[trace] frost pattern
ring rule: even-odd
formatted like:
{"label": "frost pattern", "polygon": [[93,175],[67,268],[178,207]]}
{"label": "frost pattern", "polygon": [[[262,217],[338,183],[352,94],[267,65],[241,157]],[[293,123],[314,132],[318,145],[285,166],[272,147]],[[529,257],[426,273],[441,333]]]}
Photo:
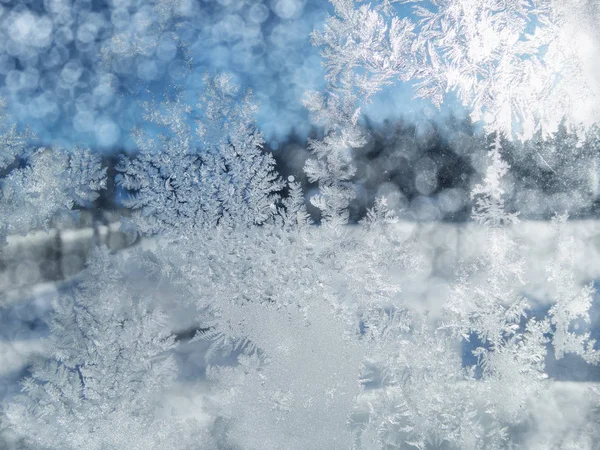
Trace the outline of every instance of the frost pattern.
{"label": "frost pattern", "polygon": [[503,197],[504,191],[501,186],[501,180],[507,173],[510,167],[502,158],[501,153],[501,146],[500,135],[497,134],[488,157],[492,161],[487,168],[483,183],[473,187],[471,195],[475,200],[472,217],[478,223],[495,228],[513,223],[518,223],[517,214],[511,214],[506,211]]}
{"label": "frost pattern", "polygon": [[353,188],[350,182],[356,171],[352,158],[352,149],[360,147],[366,142],[358,123],[362,105],[366,104],[374,94],[393,81],[394,77],[409,79],[413,71],[411,61],[403,58],[412,45],[412,27],[408,21],[393,20],[391,25],[387,25],[380,16],[367,5],[354,10],[354,1],[336,0],[333,4],[337,15],[329,19],[322,32],[313,32],[313,44],[321,46],[324,64],[327,69],[328,96],[312,92],[306,96],[305,105],[313,115],[315,122],[324,128],[325,136],[322,140],[312,139],[308,146],[314,156],[306,162],[305,171],[310,181],[319,183],[320,193],[310,200],[321,211],[322,219],[326,225],[338,227],[347,223],[347,208],[354,195]]}
{"label": "frost pattern", "polygon": [[[344,70],[369,72],[375,69],[379,73],[371,78],[365,74],[356,86],[368,96],[372,93],[371,85],[395,80],[414,80],[417,96],[430,99],[437,106],[441,105],[447,92],[454,91],[461,102],[470,109],[473,121],[482,120],[488,133],[497,131],[526,140],[540,130],[546,135],[555,131],[565,115],[571,123],[591,125],[599,119],[597,104],[598,93],[594,72],[587,61],[594,57],[593,41],[596,32],[593,23],[599,12],[590,2],[576,0],[561,2],[522,0],[485,0],[481,1],[457,0],[396,0],[380,2],[376,9],[364,4],[356,8],[354,0],[337,0],[332,2],[336,8],[336,15],[329,18],[323,34],[319,34],[318,44],[325,46],[331,76],[338,77]],[[392,3],[413,4],[411,16],[399,18]]]}
{"label": "frost pattern", "polygon": [[49,325],[52,333],[46,345],[51,358],[38,360],[31,369],[31,376],[22,381],[23,394],[12,401],[4,412],[4,424],[34,448],[98,450],[108,448],[157,449],[171,449],[196,448],[185,444],[185,434],[193,431],[168,411],[160,412],[160,396],[173,382],[176,376],[176,366],[169,352],[175,345],[174,337],[166,327],[164,314],[157,309],[149,310],[151,303],[148,298],[158,292],[130,275],[132,270],[148,274],[156,272],[148,260],[133,262],[110,256],[105,247],[96,251],[83,281],[72,294],[59,294],[54,304],[55,309]]}
{"label": "frost pattern", "polygon": [[120,185],[134,193],[124,204],[137,211],[133,219],[138,231],[147,234],[187,232],[220,225],[230,227],[266,223],[275,215],[278,192],[285,186],[275,173],[273,157],[262,150],[264,139],[253,123],[255,109],[249,93],[241,97],[229,78],[225,75],[206,79],[206,90],[201,100],[200,109],[204,114],[192,128],[192,110],[181,98],[159,105],[146,105],[146,120],[160,127],[161,132],[154,138],[141,131],[136,133],[136,141],[141,151],[134,159],[123,159],[118,169],[121,173],[118,179]]}
{"label": "frost pattern", "polygon": [[[490,163],[483,182],[472,190],[480,201],[474,205],[473,218],[485,228],[488,237],[484,255],[472,266],[463,266],[448,298],[444,299],[441,317],[434,320],[399,303],[388,309],[372,308],[365,317],[367,345],[364,377],[370,383],[380,384],[380,389],[362,396],[369,414],[366,419],[357,414],[355,421],[360,432],[361,448],[447,448],[456,449],[505,448],[512,443],[511,429],[517,428],[528,419],[526,405],[543,387],[547,336],[550,331],[549,320],[527,319],[528,305],[520,291],[523,286],[523,260],[516,244],[507,233],[506,226],[516,220],[515,216],[505,210],[500,184],[508,166],[501,157],[499,139],[495,138],[490,155]],[[464,367],[457,348],[473,341],[476,364]]]}
{"label": "frost pattern", "polygon": [[29,145],[30,136],[25,133],[20,134],[15,126],[1,130],[0,141],[2,148],[0,159],[0,168],[6,175],[0,179],[0,245],[4,243],[7,235],[16,233],[25,234],[35,228],[47,228],[50,221],[69,214],[73,217],[77,213],[72,211],[74,207],[88,205],[98,197],[98,191],[105,187],[105,170],[101,166],[101,158],[89,150],[79,149],[32,149]]}
{"label": "frost pattern", "polygon": [[[321,212],[321,226],[311,226],[300,185],[291,180],[285,185],[275,173],[273,159],[261,151],[263,140],[252,119],[254,106],[225,76],[206,78],[206,90],[195,110],[180,97],[158,105],[147,105],[146,119],[160,131],[135,133],[141,153],[120,163],[120,184],[134,193],[126,204],[134,210],[133,223],[139,232],[153,237],[154,250],[120,257],[98,250],[72,299],[63,294],[55,304],[48,358],[35,363],[30,377],[23,381],[24,392],[5,408],[3,423],[30,445],[53,448],[198,448],[282,449],[331,448],[499,449],[522,447],[518,433],[531,419],[528,403],[546,394],[545,360],[550,343],[559,358],[570,352],[598,363],[597,351],[587,331],[573,330],[589,318],[591,288],[579,289],[573,280],[567,240],[558,232],[557,256],[547,272],[558,293],[548,314],[535,318],[522,292],[525,281],[523,250],[509,233],[518,216],[507,208],[502,184],[509,168],[503,154],[501,132],[512,133],[505,123],[509,114],[468,91],[485,92],[499,54],[507,57],[508,71],[535,63],[510,59],[509,44],[517,50],[525,44],[518,34],[528,19],[530,2],[496,2],[432,1],[439,12],[416,8],[417,15],[430,18],[414,25],[408,20],[386,19],[395,9],[389,1],[378,8],[335,0],[336,15],[314,39],[323,49],[328,85],[326,94],[310,93],[305,103],[323,129],[323,138],[310,140],[311,158],[304,167],[310,181],[319,183],[320,192],[310,200]],[[419,257],[383,198],[376,201],[358,227],[347,226],[355,172],[352,152],[366,141],[360,122],[360,107],[395,77],[406,80],[424,76],[434,81],[434,86],[422,85],[419,94],[439,99],[438,88],[457,87],[468,101],[480,101],[495,130],[485,177],[471,192],[475,201],[472,218],[487,237],[483,255],[470,266],[463,265],[438,317],[414,310],[406,300],[397,276],[419,270]],[[208,340],[207,374],[212,383],[219,444],[161,405],[161,397],[177,377],[171,354],[175,341],[157,304],[166,296],[174,297],[177,305],[197,310],[198,339]],[[74,165],[73,184],[48,192],[81,201],[92,195],[85,189],[74,189],[96,175],[84,156],[56,160]],[[479,60],[474,79],[452,83],[438,74],[454,60],[459,71]],[[14,173],[44,173],[47,151],[32,152],[31,165]],[[468,347],[476,362],[465,365],[460,350]],[[570,444],[592,445],[592,431]],[[429,34],[430,43],[425,52],[413,43],[422,39]],[[16,187],[45,179],[44,193],[50,181],[36,175]],[[546,2],[534,14],[545,14]],[[442,30],[446,41],[436,41]]]}
{"label": "frost pattern", "polygon": [[589,331],[581,332],[571,330],[581,330],[585,325],[590,323],[589,311],[593,301],[594,288],[591,283],[582,287],[574,280],[573,268],[575,264],[575,256],[576,248],[573,236],[568,236],[563,228],[567,220],[567,215],[555,217],[554,222],[556,237],[556,257],[552,263],[547,269],[548,281],[556,287],[556,301],[549,311],[550,321],[553,326],[552,342],[557,359],[562,358],[566,352],[582,356],[586,361],[596,364],[600,362],[600,352],[594,349],[595,341],[591,339]]}
{"label": "frost pattern", "polygon": [[[409,243],[405,242],[406,251],[377,254],[374,250],[395,242],[394,233],[370,235],[366,228],[340,237],[339,230],[322,227],[281,228],[277,225],[268,225],[243,232],[221,229],[211,235],[166,242],[160,248],[161,257],[169,267],[177,268],[172,279],[198,295],[190,299],[199,311],[198,326],[202,330],[197,337],[211,343],[205,358],[210,365],[206,374],[215,382],[216,400],[215,408],[227,426],[226,438],[231,445],[249,449],[269,448],[302,449],[309,443],[316,448],[351,448],[354,437],[348,423],[356,398],[361,393],[360,375],[365,349],[360,337],[360,321],[366,312],[387,305],[398,292],[398,288],[388,276],[395,269],[410,268]],[[385,227],[385,218],[370,221],[370,228]],[[237,361],[235,366],[222,363],[224,355]]]}

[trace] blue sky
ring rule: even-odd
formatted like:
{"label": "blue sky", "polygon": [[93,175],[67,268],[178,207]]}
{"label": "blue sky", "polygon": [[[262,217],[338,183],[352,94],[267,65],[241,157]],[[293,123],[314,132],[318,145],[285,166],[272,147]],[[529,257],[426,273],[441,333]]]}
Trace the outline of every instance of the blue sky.
{"label": "blue sky", "polygon": [[[6,2],[0,11],[0,96],[5,97],[11,113],[21,126],[29,126],[43,145],[83,145],[108,152],[117,147],[134,148],[130,135],[131,128],[142,123],[140,102],[150,99],[159,101],[174,88],[185,90],[192,102],[202,88],[202,77],[205,72],[229,72],[243,86],[252,89],[259,104],[258,123],[267,140],[274,144],[287,138],[293,130],[302,137],[310,129],[310,120],[301,102],[306,90],[325,88],[319,50],[310,44],[310,32],[322,25],[332,6],[324,0],[181,0],[175,10],[165,11],[158,8],[161,3],[142,0],[33,0]],[[438,114],[426,102],[412,100],[412,91],[401,85],[378,97],[364,111],[375,121],[402,115],[414,119]]]}

